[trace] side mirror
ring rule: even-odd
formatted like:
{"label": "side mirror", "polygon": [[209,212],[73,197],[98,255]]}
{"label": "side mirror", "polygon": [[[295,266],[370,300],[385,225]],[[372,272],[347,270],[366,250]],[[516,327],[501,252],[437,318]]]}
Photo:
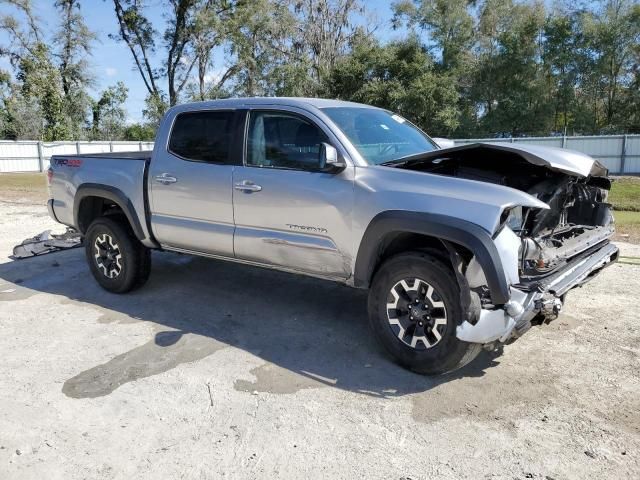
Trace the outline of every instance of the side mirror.
{"label": "side mirror", "polygon": [[323,142],[320,146],[320,170],[324,172],[333,173],[337,173],[345,169],[347,165],[344,160],[340,157],[336,148],[327,143]]}

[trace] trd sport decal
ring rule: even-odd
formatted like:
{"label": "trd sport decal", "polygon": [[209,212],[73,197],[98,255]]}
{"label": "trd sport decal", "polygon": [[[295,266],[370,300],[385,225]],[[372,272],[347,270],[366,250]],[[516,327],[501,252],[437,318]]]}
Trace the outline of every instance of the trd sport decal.
{"label": "trd sport decal", "polygon": [[57,166],[79,167],[82,165],[83,161],[80,159],[70,159],[56,158],[55,157],[54,162]]}
{"label": "trd sport decal", "polygon": [[328,229],[321,227],[306,226],[291,224],[286,224],[290,229],[294,230],[310,232],[323,233],[328,233]]}

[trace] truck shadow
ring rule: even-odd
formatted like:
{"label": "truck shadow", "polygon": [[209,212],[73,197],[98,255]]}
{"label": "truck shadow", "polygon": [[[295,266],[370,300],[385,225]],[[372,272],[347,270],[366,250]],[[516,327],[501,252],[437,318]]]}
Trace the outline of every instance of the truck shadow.
{"label": "truck shadow", "polygon": [[[256,381],[234,379],[234,387],[241,391],[266,391],[274,393],[292,393],[301,389],[328,386],[380,397],[397,396],[426,391],[443,383],[470,376],[483,376],[486,369],[497,364],[495,354],[482,353],[472,364],[454,373],[434,378],[414,374],[392,363],[378,346],[369,331],[366,316],[366,292],[321,280],[218,261],[169,253],[154,252],[151,279],[141,290],[125,295],[116,295],[103,291],[92,278],[86,265],[82,248],[0,265],[0,283],[14,284],[15,292],[0,295],[2,301],[25,299],[38,293],[54,294],[92,306],[101,312],[100,322],[152,322],[156,334],[148,342],[105,363],[85,370],[65,382],[62,392],[74,398],[96,397],[109,394],[124,383],[164,372],[182,363],[201,360],[229,346],[241,349],[263,360],[251,371]],[[46,312],[39,312],[42,321],[46,321]]]}

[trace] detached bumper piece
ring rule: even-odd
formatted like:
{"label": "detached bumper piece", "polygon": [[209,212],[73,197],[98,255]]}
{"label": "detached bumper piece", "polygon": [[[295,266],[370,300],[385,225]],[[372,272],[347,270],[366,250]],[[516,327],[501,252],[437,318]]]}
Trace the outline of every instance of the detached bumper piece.
{"label": "detached bumper piece", "polygon": [[473,343],[488,344],[497,341],[504,342],[520,336],[531,327],[531,320],[540,315],[547,320],[555,319],[562,309],[563,297],[569,290],[582,285],[589,281],[603,269],[616,261],[619,255],[619,248],[608,242],[594,251],[573,261],[558,271],[541,280],[515,286],[511,288],[511,297],[508,303],[501,308],[493,310],[481,310],[477,321],[474,325],[466,321],[457,327],[457,337],[461,340]]}
{"label": "detached bumper piece", "polygon": [[78,247],[82,244],[82,238],[80,233],[71,228],[67,228],[66,232],[62,234],[51,234],[50,229],[31,238],[25,240],[20,244],[13,248],[12,259],[22,259],[45,254],[60,250]]}

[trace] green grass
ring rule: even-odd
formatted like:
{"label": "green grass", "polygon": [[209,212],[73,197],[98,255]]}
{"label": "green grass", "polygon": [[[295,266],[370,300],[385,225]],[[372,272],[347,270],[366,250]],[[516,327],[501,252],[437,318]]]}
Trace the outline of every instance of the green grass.
{"label": "green grass", "polygon": [[613,182],[609,197],[609,201],[613,204],[615,210],[626,211],[640,212],[640,177],[618,177]]}
{"label": "green grass", "polygon": [[617,177],[614,181],[609,196],[609,202],[613,204],[614,211],[614,215],[616,222],[616,239],[636,243],[640,243],[640,177]]}
{"label": "green grass", "polygon": [[630,211],[615,211],[614,216],[617,224],[626,225],[640,226],[640,212]]}
{"label": "green grass", "polygon": [[640,243],[640,212],[632,211],[618,211],[614,212],[616,232],[616,239],[627,241],[634,243]]}
{"label": "green grass", "polygon": [[25,190],[42,188],[46,187],[45,174],[43,173],[2,173],[0,176],[0,188],[4,189],[7,188]]}
{"label": "green grass", "polygon": [[41,173],[0,173],[0,199],[12,201],[17,200],[41,203],[46,201],[47,195],[47,187],[45,174]]}

